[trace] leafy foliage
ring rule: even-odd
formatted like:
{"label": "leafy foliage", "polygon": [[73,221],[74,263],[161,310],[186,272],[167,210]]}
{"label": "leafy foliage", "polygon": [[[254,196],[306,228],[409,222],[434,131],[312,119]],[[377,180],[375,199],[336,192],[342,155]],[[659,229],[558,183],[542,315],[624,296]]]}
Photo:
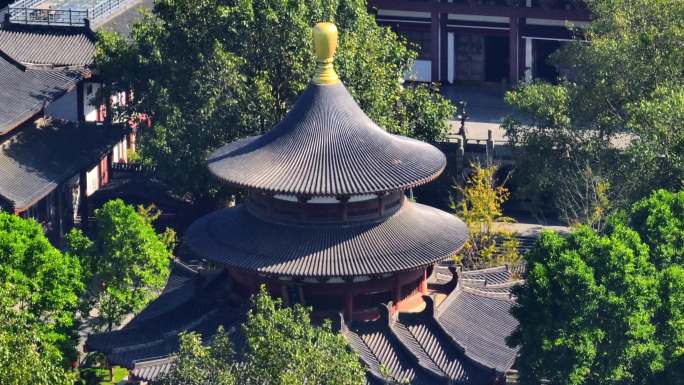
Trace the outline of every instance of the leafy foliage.
{"label": "leafy foliage", "polygon": [[508,199],[509,193],[505,185],[497,185],[495,175],[498,168],[494,166],[484,167],[478,164],[471,165],[472,173],[468,178],[463,188],[455,186],[457,193],[463,197],[458,203],[452,198],[451,207],[466,224],[470,233],[470,237],[457,257],[459,263],[467,269],[483,268],[505,264],[511,264],[519,262],[518,243],[511,232],[506,230],[502,225],[513,221],[512,219],[503,215],[502,205]]}
{"label": "leafy foliage", "polygon": [[212,340],[203,345],[199,335],[192,333],[182,335],[178,357],[171,370],[157,385],[227,385],[237,383],[241,384],[278,385],[341,385],[364,384],[365,373],[356,354],[350,351],[343,336],[332,331],[329,321],[320,327],[311,326],[309,310],[299,305],[289,308],[282,307],[281,301],[272,299],[263,286],[261,292],[253,298],[253,307],[242,327],[246,342],[245,350],[236,355],[232,348],[229,335],[221,328]]}
{"label": "leafy foliage", "polygon": [[0,211],[0,288],[3,288],[3,307],[10,307],[18,311],[27,320],[31,335],[17,335],[18,342],[27,343],[35,338],[39,338],[42,344],[51,346],[63,354],[65,359],[74,355],[72,333],[76,327],[75,314],[79,307],[79,299],[84,291],[82,269],[78,259],[70,254],[61,252],[50,244],[44,233],[42,226],[33,220],[6,213]]}
{"label": "leafy foliage", "polygon": [[673,193],[666,190],[658,190],[649,197],[642,200],[633,205],[629,213],[629,225],[641,234],[641,239],[651,248],[651,258],[658,268],[663,268],[673,265],[684,266],[684,191]]}
{"label": "leafy foliage", "polygon": [[234,353],[232,349],[229,335],[221,326],[205,347],[200,335],[196,333],[184,333],[180,335],[180,347],[177,354],[177,358],[169,372],[156,382],[157,385],[231,385],[235,384],[236,373]]}
{"label": "leafy foliage", "polygon": [[[661,254],[674,250],[680,256],[684,249],[676,238],[658,238],[661,250],[649,248],[649,243],[661,235],[660,230],[680,232],[684,229],[682,222],[676,224],[677,213],[667,211],[683,193],[674,194],[658,190],[648,198],[635,204],[627,217],[616,216],[609,219],[604,233],[600,234],[587,227],[580,227],[567,238],[548,232],[542,235],[532,251],[526,255],[528,270],[525,284],[517,289],[518,305],[512,312],[521,324],[508,343],[521,346],[518,364],[521,384],[540,384],[548,380],[550,384],[682,384],[684,344],[684,299],[683,268],[681,264],[666,264]],[[669,220],[670,228],[660,228],[660,220]],[[627,224],[635,224],[632,230]]]}
{"label": "leafy foliage", "polygon": [[87,270],[89,277],[93,279],[91,298],[93,304],[99,311],[101,321],[110,328],[118,323],[128,314],[140,311],[149,301],[153,295],[158,293],[163,287],[169,274],[169,264],[172,257],[171,252],[175,235],[169,230],[162,234],[157,234],[151,224],[154,218],[153,211],[142,209],[138,212],[131,206],[118,199],[108,202],[96,211],[96,238],[93,242],[79,230],[74,228],[68,235],[66,241],[70,252],[79,256]]}
{"label": "leafy foliage", "polygon": [[275,300],[268,295],[263,286],[261,293],[254,298],[254,308],[249,312],[247,321],[242,330],[247,341],[247,347],[245,354],[247,365],[245,370],[247,378],[240,382],[247,384],[282,385],[308,384],[325,385],[343,385],[362,384],[365,380],[365,373],[356,354],[350,351],[343,336],[332,332],[330,322],[326,321],[321,327],[312,327],[309,315],[310,310],[299,305],[289,308],[283,308],[280,299]]}
{"label": "leafy foliage", "polygon": [[[589,43],[571,42],[552,58],[565,74],[556,85],[538,82],[526,84],[508,94],[506,99],[523,118],[511,118],[504,124],[514,148],[517,171],[514,175],[523,195],[542,209],[564,211],[570,214],[577,212],[577,217],[569,220],[583,222],[582,211],[566,210],[567,206],[575,204],[562,193],[568,189],[582,191],[586,180],[580,173],[589,168],[597,179],[610,188],[607,192],[616,207],[625,207],[648,194],[655,188],[677,189],[681,187],[684,174],[682,157],[684,153],[684,74],[681,69],[684,58],[681,42],[684,38],[684,3],[676,0],[587,0],[593,19],[584,34]],[[573,194],[576,199],[593,199],[593,193]]]}
{"label": "leafy foliage", "polygon": [[73,376],[62,367],[62,355],[45,336],[38,323],[25,312],[13,308],[14,303],[10,299],[13,295],[5,288],[0,288],[0,383],[4,385],[69,385],[73,384]]}
{"label": "leafy foliage", "polygon": [[241,137],[262,133],[280,121],[310,80],[316,64],[311,47],[311,27],[318,21],[327,20],[335,22],[340,29],[340,40],[335,61],[337,71],[351,93],[371,118],[391,132],[431,140],[441,139],[446,135],[453,108],[433,87],[421,86],[403,88],[399,81],[411,67],[416,54],[388,28],[379,27],[367,11],[364,0],[307,1],[251,0],[225,2],[217,0],[162,0],[155,3],[154,13],[135,26],[130,43],[120,36],[103,33],[97,47],[96,62],[103,76],[112,83],[104,91],[133,89],[137,100],[120,113],[134,117],[141,112],[151,116],[154,126],[141,143],[143,157],[156,165],[159,174],[182,194],[197,200],[216,194],[219,188],[206,169],[205,162],[209,152],[223,144]]}

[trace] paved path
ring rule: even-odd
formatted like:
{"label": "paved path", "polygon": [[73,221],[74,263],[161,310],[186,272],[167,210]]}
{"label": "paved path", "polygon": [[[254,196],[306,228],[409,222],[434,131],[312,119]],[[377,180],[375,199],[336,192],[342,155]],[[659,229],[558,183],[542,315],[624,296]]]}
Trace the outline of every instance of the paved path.
{"label": "paved path", "polygon": [[[513,112],[512,108],[505,104],[503,100],[504,90],[500,85],[444,85],[441,90],[442,94],[451,100],[455,103],[462,101],[466,102],[466,111],[469,117],[466,123],[466,135],[468,139],[487,139],[489,130],[491,130],[493,140],[506,140],[504,131],[500,126],[504,118],[508,115]],[[452,132],[455,134],[459,132],[460,122],[452,121]]]}

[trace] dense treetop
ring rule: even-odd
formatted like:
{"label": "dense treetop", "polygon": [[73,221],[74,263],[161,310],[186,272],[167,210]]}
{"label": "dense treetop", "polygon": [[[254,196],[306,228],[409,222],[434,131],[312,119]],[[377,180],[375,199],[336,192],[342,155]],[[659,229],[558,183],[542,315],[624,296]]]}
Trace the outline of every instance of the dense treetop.
{"label": "dense treetop", "polygon": [[567,238],[548,232],[542,235],[531,252],[526,255],[529,270],[524,285],[517,290],[518,304],[513,313],[521,324],[509,341],[514,345],[521,345],[518,367],[522,384],[541,384],[546,379],[551,384],[595,385],[618,384],[684,384],[684,266],[679,262],[684,254],[684,245],[678,236],[684,228],[680,211],[684,191],[676,194],[661,190],[634,205],[629,212],[610,218],[605,231],[600,234],[587,227],[578,228]]}
{"label": "dense treetop", "polygon": [[32,219],[25,219],[9,213],[0,212],[0,289],[2,290],[3,306],[10,306],[20,315],[46,346],[50,346],[61,359],[73,358],[73,340],[71,334],[76,327],[75,314],[79,308],[81,296],[85,289],[83,271],[79,260],[73,255],[61,252],[53,246],[45,236],[43,227]]}
{"label": "dense treetop", "polygon": [[86,269],[89,282],[91,282],[88,298],[91,304],[99,310],[99,319],[110,329],[121,321],[127,314],[140,312],[149,301],[161,292],[169,275],[175,234],[169,230],[161,234],[156,233],[151,221],[157,217],[142,207],[138,210],[118,199],[107,202],[95,211],[96,223],[95,239],[91,240],[78,229],[73,229],[68,235],[66,241],[69,252],[79,257]]}
{"label": "dense treetop", "polygon": [[64,369],[62,355],[52,344],[42,331],[39,323],[28,314],[19,309],[14,308],[12,301],[12,294],[5,288],[0,287],[0,382],[4,385],[73,385],[73,376]]}

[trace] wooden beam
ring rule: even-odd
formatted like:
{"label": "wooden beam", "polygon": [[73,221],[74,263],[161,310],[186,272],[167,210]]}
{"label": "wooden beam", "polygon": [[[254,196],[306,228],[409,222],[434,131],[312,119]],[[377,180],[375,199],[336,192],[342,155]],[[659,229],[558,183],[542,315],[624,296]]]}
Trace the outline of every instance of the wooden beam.
{"label": "wooden beam", "polygon": [[448,39],[446,27],[448,16],[447,14],[440,14],[440,74],[440,81],[444,82],[448,82]]}
{"label": "wooden beam", "polygon": [[84,90],[84,82],[82,79],[77,86],[77,122],[85,122],[84,106],[86,102]]}
{"label": "wooden beam", "polygon": [[559,20],[582,21],[590,21],[590,16],[589,10],[576,10],[546,9],[535,7],[514,7],[483,5],[472,5],[460,3],[454,3],[430,1],[424,2],[416,2],[408,0],[368,0],[368,6],[377,9],[397,10],[423,12],[430,12],[460,14],[489,16],[538,18],[543,19]]}
{"label": "wooden beam", "polygon": [[517,85],[519,78],[519,56],[520,24],[520,18],[510,18],[509,41],[509,84],[511,87]]}
{"label": "wooden beam", "polygon": [[439,52],[440,46],[439,42],[440,28],[439,14],[436,12],[432,12],[431,15],[431,82],[438,82],[440,79],[439,62],[440,58]]}
{"label": "wooden beam", "polygon": [[81,227],[85,232],[88,228],[88,216],[87,177],[87,169],[85,169],[80,171],[79,176],[79,208],[78,208],[81,219]]}

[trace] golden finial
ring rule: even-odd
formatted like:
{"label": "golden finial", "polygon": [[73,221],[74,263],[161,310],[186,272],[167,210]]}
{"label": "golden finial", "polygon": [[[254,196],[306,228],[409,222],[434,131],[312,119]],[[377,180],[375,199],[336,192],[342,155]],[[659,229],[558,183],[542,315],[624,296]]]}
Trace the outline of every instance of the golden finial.
{"label": "golden finial", "polygon": [[319,22],[314,26],[313,31],[314,49],[317,62],[317,69],[313,81],[317,84],[333,84],[339,82],[339,78],[334,69],[333,64],[333,59],[337,45],[338,32],[335,24],[327,22]]}

